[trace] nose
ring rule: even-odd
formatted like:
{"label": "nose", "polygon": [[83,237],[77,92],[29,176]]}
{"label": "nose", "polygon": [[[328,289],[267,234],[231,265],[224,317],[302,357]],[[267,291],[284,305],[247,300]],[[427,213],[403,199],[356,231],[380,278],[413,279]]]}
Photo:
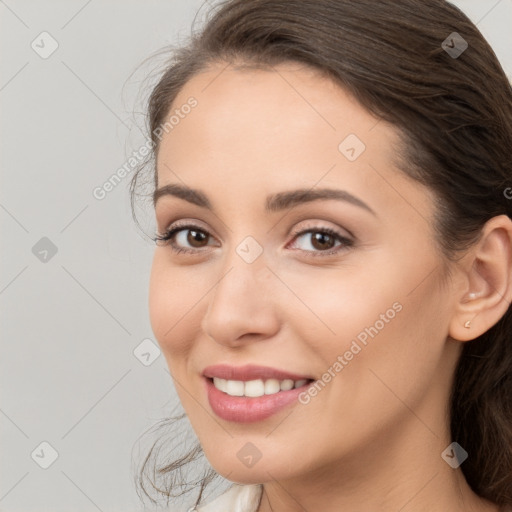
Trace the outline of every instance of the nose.
{"label": "nose", "polygon": [[232,265],[222,275],[210,294],[208,307],[202,321],[203,331],[212,339],[221,345],[236,347],[251,341],[261,340],[271,337],[279,330],[280,321],[279,316],[279,307],[277,303],[277,280],[270,270],[260,261],[249,264],[242,261],[234,263],[231,259]]}

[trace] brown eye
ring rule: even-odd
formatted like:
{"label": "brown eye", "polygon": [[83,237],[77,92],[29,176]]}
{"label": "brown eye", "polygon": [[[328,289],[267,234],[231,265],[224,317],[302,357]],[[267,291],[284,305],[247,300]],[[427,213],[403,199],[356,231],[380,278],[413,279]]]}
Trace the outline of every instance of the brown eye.
{"label": "brown eye", "polygon": [[353,246],[354,242],[352,240],[330,228],[317,227],[304,230],[296,234],[292,244],[293,248],[298,249],[312,256],[326,256],[341,252],[348,249]]}
{"label": "brown eye", "polygon": [[312,232],[312,241],[311,245],[316,249],[321,250],[331,249],[335,245],[335,241],[334,237],[329,234],[321,232]]}
{"label": "brown eye", "polygon": [[182,230],[188,232],[186,239],[187,243],[191,245],[190,246],[199,248],[203,247],[202,243],[208,240],[208,235],[204,232],[197,230],[189,229],[187,230]]}
{"label": "brown eye", "polygon": [[171,249],[177,253],[194,253],[199,254],[200,250],[209,245],[213,245],[209,242],[213,238],[209,233],[197,226],[191,225],[182,225],[171,228],[161,235],[157,234],[154,240],[158,245],[168,245]]}

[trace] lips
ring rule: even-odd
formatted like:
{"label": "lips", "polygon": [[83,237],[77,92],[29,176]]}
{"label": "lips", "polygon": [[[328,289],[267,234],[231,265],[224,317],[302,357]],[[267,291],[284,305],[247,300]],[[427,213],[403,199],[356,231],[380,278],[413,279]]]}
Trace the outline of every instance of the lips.
{"label": "lips", "polygon": [[206,367],[202,374],[204,378],[206,395],[212,411],[219,417],[227,421],[242,423],[255,422],[264,420],[293,404],[297,404],[299,395],[309,386],[314,379],[309,376],[264,366],[248,365],[237,367],[226,365],[216,365]]}
{"label": "lips", "polygon": [[214,377],[227,380],[244,381],[248,381],[260,379],[264,380],[269,379],[276,379],[281,381],[287,379],[295,381],[304,380],[315,380],[312,376],[303,374],[293,373],[283,370],[264,366],[252,365],[251,364],[237,367],[222,364],[209,366],[204,369],[202,373],[204,377],[213,379]]}

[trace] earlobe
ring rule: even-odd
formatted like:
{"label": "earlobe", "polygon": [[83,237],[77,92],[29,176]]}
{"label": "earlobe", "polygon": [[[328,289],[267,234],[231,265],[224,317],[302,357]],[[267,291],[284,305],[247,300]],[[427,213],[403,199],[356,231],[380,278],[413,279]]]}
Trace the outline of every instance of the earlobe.
{"label": "earlobe", "polygon": [[465,289],[455,306],[455,311],[450,323],[449,335],[452,339],[463,342],[473,340],[487,331],[499,321],[509,308],[512,298],[512,221],[507,215],[501,215],[492,218],[484,225],[480,239],[468,252],[463,259],[464,264],[459,267],[464,276]]}

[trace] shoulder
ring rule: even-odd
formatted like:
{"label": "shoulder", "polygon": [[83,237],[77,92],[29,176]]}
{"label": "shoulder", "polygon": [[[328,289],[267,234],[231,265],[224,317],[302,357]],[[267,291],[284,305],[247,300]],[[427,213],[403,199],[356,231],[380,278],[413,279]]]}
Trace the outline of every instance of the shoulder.
{"label": "shoulder", "polygon": [[248,485],[234,484],[229,489],[209,503],[200,506],[196,508],[191,508],[188,512],[256,512],[259,504],[263,487],[259,484]]}

